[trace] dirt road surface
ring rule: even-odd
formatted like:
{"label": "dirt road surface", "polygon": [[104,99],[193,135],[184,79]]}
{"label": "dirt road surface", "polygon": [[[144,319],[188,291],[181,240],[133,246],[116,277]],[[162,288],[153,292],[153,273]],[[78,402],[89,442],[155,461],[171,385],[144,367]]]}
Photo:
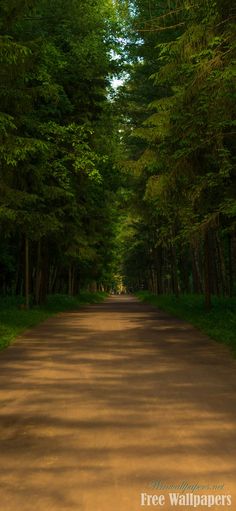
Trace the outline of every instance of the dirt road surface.
{"label": "dirt road surface", "polygon": [[[211,509],[236,511],[236,362],[224,347],[212,341],[189,325],[147,305],[137,302],[134,297],[110,297],[105,303],[87,307],[78,312],[61,314],[20,337],[12,346],[0,354],[0,511],[141,511],[141,493],[164,495],[164,505],[147,506],[147,509],[182,510],[194,509],[192,505],[170,506],[169,491],[160,488],[160,484],[178,485],[184,482],[209,486],[197,494],[232,495],[232,505],[213,505]],[[210,508],[205,506],[197,506],[201,510]],[[158,488],[151,488],[154,480]],[[218,490],[213,489],[214,484],[219,486]]]}

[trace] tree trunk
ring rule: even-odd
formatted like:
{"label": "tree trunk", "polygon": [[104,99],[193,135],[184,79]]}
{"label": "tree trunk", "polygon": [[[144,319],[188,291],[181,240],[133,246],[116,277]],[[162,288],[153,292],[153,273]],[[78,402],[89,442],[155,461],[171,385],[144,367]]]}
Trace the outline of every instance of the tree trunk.
{"label": "tree trunk", "polygon": [[69,296],[73,296],[74,294],[75,275],[75,269],[73,265],[72,264],[69,266],[68,275],[68,292]]}
{"label": "tree trunk", "polygon": [[189,261],[187,259],[186,255],[182,255],[181,260],[180,258],[180,263],[182,270],[183,293],[190,293],[190,289],[189,270],[189,264],[188,266]]}
{"label": "tree trunk", "polygon": [[37,246],[37,261],[36,266],[35,285],[35,301],[36,305],[39,305],[40,301],[40,297],[41,279],[42,275],[41,266],[41,240],[39,240]]}
{"label": "tree trunk", "polygon": [[227,279],[225,263],[224,256],[222,248],[221,241],[219,237],[219,233],[216,233],[216,243],[218,256],[219,264],[220,276],[222,291],[223,295],[226,295],[227,293]]}
{"label": "tree trunk", "polygon": [[229,297],[231,297],[233,296],[234,278],[233,266],[232,247],[232,237],[231,233],[229,233],[228,238],[228,266],[229,284]]}
{"label": "tree trunk", "polygon": [[210,311],[211,307],[211,267],[210,246],[210,234],[208,230],[207,230],[205,234],[204,247],[204,266],[205,294],[205,307],[207,311]]}
{"label": "tree trunk", "polygon": [[202,283],[201,280],[201,276],[199,268],[197,253],[196,248],[194,247],[192,247],[191,256],[192,254],[192,263],[193,283],[193,292],[197,294],[201,294],[203,291]]}
{"label": "tree trunk", "polygon": [[177,298],[179,296],[178,277],[178,272],[177,259],[176,250],[174,246],[172,244],[171,249],[171,272],[172,288],[173,292]]}
{"label": "tree trunk", "polygon": [[25,306],[28,311],[29,308],[29,241],[27,237],[25,237]]}
{"label": "tree trunk", "polygon": [[156,266],[157,287],[157,294],[159,295],[163,294],[162,281],[162,251],[161,247],[158,247],[156,250],[155,262]]}
{"label": "tree trunk", "polygon": [[48,290],[49,265],[48,264],[48,247],[46,243],[44,243],[41,248],[42,252],[42,261],[41,276],[40,297],[40,304],[44,303],[46,301]]}
{"label": "tree trunk", "polygon": [[71,282],[71,295],[74,296],[75,292],[75,266],[72,267]]}
{"label": "tree trunk", "polygon": [[51,266],[53,267],[50,268],[49,277],[49,294],[52,294],[53,292],[57,277],[58,271],[58,267]]}

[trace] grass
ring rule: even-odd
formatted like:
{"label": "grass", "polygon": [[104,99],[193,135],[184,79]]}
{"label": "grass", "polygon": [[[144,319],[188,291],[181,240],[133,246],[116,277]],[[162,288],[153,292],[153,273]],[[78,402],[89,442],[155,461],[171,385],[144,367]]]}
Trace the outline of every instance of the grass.
{"label": "grass", "polygon": [[213,339],[224,344],[228,345],[236,357],[236,298],[213,297],[212,302],[213,306],[211,312],[206,312],[204,305],[204,297],[200,295],[183,295],[178,298],[172,295],[164,295],[158,296],[150,294],[146,291],[143,291],[136,294],[142,301],[147,302],[177,317],[185,320],[197,327],[203,332],[207,334]]}
{"label": "grass", "polygon": [[104,300],[107,295],[101,292],[95,293],[91,293],[84,291],[75,297],[64,295],[53,295],[49,296],[45,305],[41,307],[33,307],[28,311],[20,308],[24,301],[24,299],[20,297],[12,297],[0,298],[0,350],[6,348],[16,337],[27,329],[31,328],[42,322],[51,316],[60,312],[79,309],[82,305],[94,303],[98,303]]}

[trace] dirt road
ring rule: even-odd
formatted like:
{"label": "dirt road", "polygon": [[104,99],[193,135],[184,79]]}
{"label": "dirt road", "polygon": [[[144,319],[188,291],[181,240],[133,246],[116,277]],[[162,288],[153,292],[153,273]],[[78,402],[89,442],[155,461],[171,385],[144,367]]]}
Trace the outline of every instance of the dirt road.
{"label": "dirt road", "polygon": [[[62,314],[25,334],[0,355],[0,511],[141,511],[141,493],[164,495],[163,505],[148,506],[149,509],[193,509],[191,502],[172,507],[168,491],[161,488],[161,484],[199,483],[206,486],[221,485],[218,490],[206,489],[194,493],[232,496],[232,505],[212,505],[211,510],[225,509],[236,510],[236,363],[224,347],[212,341],[187,324],[128,297],[113,297],[103,304],[90,306],[78,312]],[[151,481],[156,481],[156,489],[151,487]],[[200,505],[201,510],[209,508]]]}

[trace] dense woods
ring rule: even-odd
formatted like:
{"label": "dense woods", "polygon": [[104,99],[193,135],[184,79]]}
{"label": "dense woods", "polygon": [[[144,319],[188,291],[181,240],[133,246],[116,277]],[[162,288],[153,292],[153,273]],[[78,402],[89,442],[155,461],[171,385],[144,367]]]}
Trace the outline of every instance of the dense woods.
{"label": "dense woods", "polygon": [[[61,0],[2,0],[0,11],[0,295],[26,295],[26,305],[42,303],[48,294],[59,293],[77,294],[81,288],[110,290],[123,280],[127,289],[134,290],[145,288],[156,294],[204,293],[207,309],[211,304],[211,295],[234,296],[236,283],[236,211],[235,138],[236,132],[235,109],[235,8],[233,0],[178,0],[174,1],[138,0],[131,2],[106,0],[70,0],[66,4]],[[113,77],[123,79],[123,85],[116,91],[110,85]]]}
{"label": "dense woods", "polygon": [[81,286],[107,285],[111,276],[115,206],[115,195],[118,183],[118,175],[113,164],[114,156],[114,123],[108,99],[108,85],[114,66],[110,54],[114,39],[110,28],[116,24],[115,12],[110,1],[70,1],[66,4],[61,0],[51,1],[3,0],[1,4],[0,75],[0,156],[1,164],[0,201],[0,289],[2,294],[26,294],[27,307],[30,295],[36,304],[43,301],[47,293],[77,293]]}
{"label": "dense woods", "polygon": [[232,296],[235,291],[236,275],[236,231],[235,118],[235,2],[185,0],[160,2],[149,0],[137,0],[130,21],[132,34],[127,44],[130,62],[130,75],[120,95],[120,101],[123,106],[123,134],[128,166],[133,174],[132,188],[133,218],[129,224],[131,232],[126,238],[124,270],[134,288],[147,288],[155,294],[172,293],[205,293],[206,307],[210,308],[212,294]]}

